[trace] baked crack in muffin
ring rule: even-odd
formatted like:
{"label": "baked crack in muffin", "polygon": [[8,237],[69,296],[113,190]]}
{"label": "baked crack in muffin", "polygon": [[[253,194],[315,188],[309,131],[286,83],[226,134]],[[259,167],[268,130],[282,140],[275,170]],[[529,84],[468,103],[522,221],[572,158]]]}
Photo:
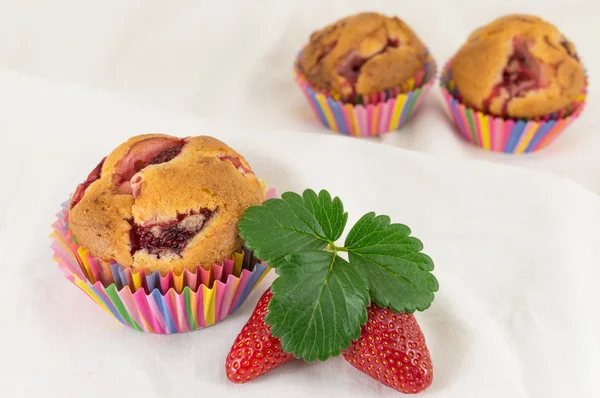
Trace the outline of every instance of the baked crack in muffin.
{"label": "baked crack in muffin", "polygon": [[356,96],[375,93],[400,86],[423,69],[427,58],[427,51],[424,45],[410,28],[397,17],[390,18],[376,13],[362,13],[344,18],[313,33],[308,44],[304,47],[297,64],[311,84],[317,88],[349,100]]}
{"label": "baked crack in muffin", "polygon": [[585,72],[574,45],[553,25],[538,17],[514,14],[502,17],[474,31],[452,59],[451,69],[454,82],[463,102],[485,113],[506,118],[539,118],[560,110],[570,105],[580,96],[586,85]]}
{"label": "baked crack in muffin", "polygon": [[71,200],[69,211],[69,228],[79,243],[94,256],[106,261],[116,261],[124,267],[165,273],[169,271],[180,272],[186,269],[192,271],[200,266],[207,268],[239,251],[243,244],[237,229],[237,223],[248,207],[262,203],[264,198],[260,183],[243,157],[216,138],[204,136],[183,139],[159,134],[135,136],[118,147],[101,162],[78,187]]}

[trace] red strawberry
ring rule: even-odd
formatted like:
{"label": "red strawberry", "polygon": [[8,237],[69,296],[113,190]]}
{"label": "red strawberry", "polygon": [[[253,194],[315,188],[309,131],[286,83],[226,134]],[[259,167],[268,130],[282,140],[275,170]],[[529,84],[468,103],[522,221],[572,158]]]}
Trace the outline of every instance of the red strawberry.
{"label": "red strawberry", "polygon": [[344,358],[355,367],[387,386],[401,392],[410,394],[420,392],[426,389],[431,385],[433,377],[433,368],[429,351],[426,345],[424,336],[415,318],[412,314],[403,313],[399,314],[389,309],[380,308],[373,304],[368,309],[368,322],[362,326],[361,336],[343,353]]}
{"label": "red strawberry", "polygon": [[270,328],[264,321],[265,316],[268,311],[268,305],[273,295],[269,288],[261,297],[252,315],[237,337],[227,357],[225,366],[228,379],[235,383],[244,383],[252,380],[259,376],[292,360],[294,356],[283,351],[279,340],[271,335]]}

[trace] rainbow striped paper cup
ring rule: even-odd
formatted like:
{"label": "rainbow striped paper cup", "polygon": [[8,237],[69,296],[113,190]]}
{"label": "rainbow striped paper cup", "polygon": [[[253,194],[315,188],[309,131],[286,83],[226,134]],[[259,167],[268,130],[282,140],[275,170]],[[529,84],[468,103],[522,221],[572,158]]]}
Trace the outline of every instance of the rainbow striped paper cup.
{"label": "rainbow striped paper cup", "polygon": [[437,66],[432,56],[429,53],[425,66],[417,75],[402,86],[375,94],[358,96],[351,102],[345,101],[313,86],[299,68],[297,58],[293,71],[295,80],[304,94],[306,99],[317,118],[325,126],[334,132],[344,135],[359,137],[371,137],[399,129],[406,124],[417,111],[436,80]]}
{"label": "rainbow striped paper cup", "polygon": [[547,146],[570,124],[579,117],[585,106],[587,95],[587,86],[576,101],[561,110],[541,118],[528,120],[506,119],[486,114],[463,104],[459,93],[456,89],[451,72],[451,61],[449,61],[443,69],[440,81],[440,86],[451,116],[461,136],[469,142],[486,150],[497,152],[516,154],[534,152]]}
{"label": "rainbow striped paper cup", "polygon": [[239,307],[270,270],[269,266],[255,258],[250,250],[244,248],[230,259],[226,259],[220,264],[214,264],[209,271],[199,266],[195,272],[185,270],[180,275],[170,271],[167,275],[161,275],[158,271],[148,274],[143,270],[133,271],[113,262],[107,263],[93,256],[78,243],[68,228],[68,201],[61,205],[51,236],[52,242],[53,258],[68,280],[78,287],[110,315],[126,326],[141,331],[158,334],[167,334],[187,332],[210,326],[224,319]]}

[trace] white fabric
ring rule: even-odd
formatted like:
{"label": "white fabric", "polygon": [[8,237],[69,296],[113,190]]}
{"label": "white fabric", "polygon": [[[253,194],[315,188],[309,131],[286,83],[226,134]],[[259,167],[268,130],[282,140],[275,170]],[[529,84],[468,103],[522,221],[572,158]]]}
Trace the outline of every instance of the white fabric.
{"label": "white fabric", "polygon": [[[600,397],[597,379],[600,370],[599,323],[597,314],[600,247],[600,198],[579,186],[560,177],[496,165],[437,157],[331,135],[278,133],[237,129],[216,134],[244,154],[259,175],[281,191],[326,188],[342,198],[353,222],[366,211],[376,210],[410,226],[434,260],[441,288],[431,309],[417,315],[432,354],[435,370],[434,384],[423,397],[465,398],[548,397]],[[48,235],[60,203],[110,149],[135,132],[160,131],[182,135],[206,132],[209,126],[196,116],[159,111],[108,93],[4,73],[0,75],[0,138],[2,179],[0,201],[0,244],[3,272],[0,338],[0,396],[5,397],[224,397],[400,397],[336,357],[324,363],[292,363],[241,387],[228,382],[223,369],[225,356],[272,274],[236,313],[226,320],[205,330],[172,336],[145,335],[120,325],[64,278],[51,259]]]}
{"label": "white fabric", "polygon": [[340,17],[360,11],[373,10],[401,16],[413,27],[428,46],[441,67],[474,28],[503,14],[514,12],[534,13],[556,23],[577,46],[591,77],[591,91],[587,111],[550,148],[531,156],[507,156],[488,153],[473,147],[459,139],[447,118],[439,89],[434,89],[416,119],[401,131],[385,136],[381,142],[391,145],[455,157],[480,159],[552,172],[569,177],[600,193],[600,159],[597,155],[600,138],[594,110],[599,106],[594,80],[600,70],[600,54],[597,50],[598,24],[600,17],[600,2],[592,0],[499,0],[495,1],[465,0],[371,0],[367,2],[363,0],[255,0],[154,1],[134,0],[39,0],[17,1],[4,0],[0,15],[0,67],[62,81],[79,83],[125,93],[166,108],[186,111],[211,120],[217,128],[273,131],[328,132],[314,118],[291,77],[291,65],[295,55],[312,31]]}
{"label": "white fabric", "polygon": [[[156,130],[183,136],[201,133],[215,134],[243,153],[261,176],[281,191],[326,188],[343,199],[352,220],[372,209],[410,225],[436,263],[441,288],[431,309],[418,316],[433,355],[435,383],[423,397],[533,397],[600,397],[597,376],[600,372],[600,326],[597,315],[600,202],[595,195],[570,182],[550,175],[466,160],[470,158],[541,170],[569,177],[593,191],[600,193],[600,159],[596,154],[600,141],[595,113],[598,103],[594,82],[600,68],[597,43],[600,2],[587,0],[506,0],[484,3],[475,0],[399,1],[372,0],[232,1],[54,0],[6,1],[0,1],[0,171],[0,241],[4,282],[0,294],[0,397],[171,397],[175,396],[264,397],[365,397],[398,395],[350,367],[340,358],[316,364],[291,363],[245,386],[228,383],[223,372],[224,356],[258,299],[258,291],[229,319],[209,329],[183,335],[159,336],[137,333],[118,324],[63,278],[52,260],[47,236],[59,205],[103,155],[132,134]],[[531,156],[507,156],[488,153],[469,146],[452,133],[438,89],[434,89],[417,118],[403,130],[373,141],[444,156],[424,155],[331,135],[315,120],[291,78],[290,67],[295,54],[313,30],[333,20],[366,9],[401,15],[416,30],[442,66],[473,28],[501,14],[518,11],[538,14],[557,24],[577,45],[592,79],[587,111],[550,148]],[[119,92],[121,96],[68,84],[52,84],[23,74]]]}

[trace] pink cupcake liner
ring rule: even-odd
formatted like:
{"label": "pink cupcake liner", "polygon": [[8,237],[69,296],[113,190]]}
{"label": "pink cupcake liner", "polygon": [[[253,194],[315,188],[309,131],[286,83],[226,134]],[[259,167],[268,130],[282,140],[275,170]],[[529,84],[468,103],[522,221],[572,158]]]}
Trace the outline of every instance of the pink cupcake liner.
{"label": "pink cupcake liner", "polygon": [[399,129],[407,123],[420,107],[435,81],[437,66],[432,56],[428,54],[426,65],[414,78],[401,87],[366,96],[360,96],[352,103],[333,97],[328,93],[311,85],[296,63],[294,67],[294,77],[314,113],[324,126],[336,133],[349,136],[366,137],[378,136],[384,133]]}
{"label": "pink cupcake liner", "polygon": [[449,61],[443,69],[440,84],[443,95],[451,116],[461,135],[465,140],[477,146],[490,151],[516,154],[534,152],[547,146],[563,132],[565,128],[580,116],[584,109],[587,97],[587,86],[581,94],[578,99],[568,106],[556,112],[536,120],[528,120],[506,119],[489,115],[463,104],[453,81]]}
{"label": "pink cupcake liner", "polygon": [[[158,334],[167,334],[187,332],[210,326],[224,319],[236,310],[269,272],[270,268],[267,264],[256,259],[251,251],[245,248],[230,259],[226,259],[220,264],[214,264],[209,271],[199,266],[194,273],[186,270],[179,274],[172,272],[162,276],[158,271],[148,274],[143,270],[133,271],[114,262],[108,263],[90,255],[88,251],[79,245],[68,229],[68,205],[70,201],[66,201],[59,212],[51,234],[53,258],[67,279],[78,287],[110,315],[123,324],[136,330]],[[270,189],[265,193],[267,198],[276,196],[274,190]]]}

